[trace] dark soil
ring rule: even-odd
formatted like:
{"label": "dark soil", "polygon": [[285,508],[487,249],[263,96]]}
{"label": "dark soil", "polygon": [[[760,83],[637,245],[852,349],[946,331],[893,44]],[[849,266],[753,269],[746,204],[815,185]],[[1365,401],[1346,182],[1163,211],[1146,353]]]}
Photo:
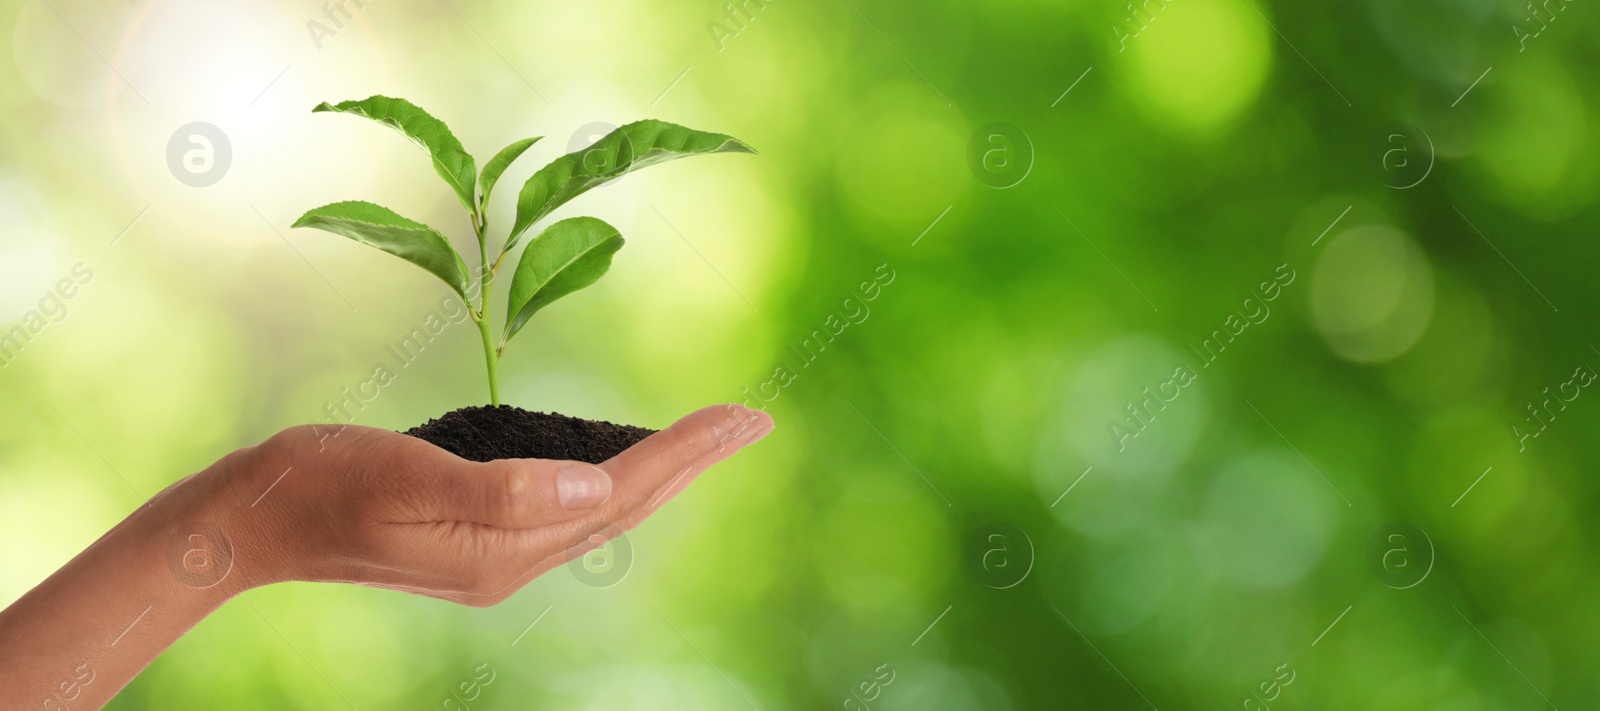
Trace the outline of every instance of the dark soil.
{"label": "dark soil", "polygon": [[403,433],[422,439],[468,460],[484,462],[500,459],[529,458],[579,461],[596,464],[611,458],[654,432],[650,429],[571,417],[554,413],[531,412],[510,405],[466,407],[451,412]]}

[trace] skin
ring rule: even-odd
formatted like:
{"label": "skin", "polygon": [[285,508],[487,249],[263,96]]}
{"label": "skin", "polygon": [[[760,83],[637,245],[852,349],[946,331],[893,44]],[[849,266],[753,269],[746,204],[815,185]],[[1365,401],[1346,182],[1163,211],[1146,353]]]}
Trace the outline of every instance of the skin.
{"label": "skin", "polygon": [[252,588],[288,581],[342,582],[403,591],[481,608],[499,603],[541,574],[636,526],[709,467],[768,434],[774,426],[770,416],[734,404],[698,410],[599,466],[550,460],[466,461],[419,439],[375,428],[308,426],[287,429],[261,444],[241,449],[161,492],[0,615],[0,709],[99,709],[172,643],[232,597]]}

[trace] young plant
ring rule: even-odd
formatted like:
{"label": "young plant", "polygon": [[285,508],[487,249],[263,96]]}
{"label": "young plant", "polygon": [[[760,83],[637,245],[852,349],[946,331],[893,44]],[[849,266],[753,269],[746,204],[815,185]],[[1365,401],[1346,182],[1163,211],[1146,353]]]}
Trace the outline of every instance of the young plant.
{"label": "young plant", "polygon": [[492,319],[493,283],[508,255],[530,228],[572,198],[636,169],[688,156],[718,153],[756,153],[748,145],[730,136],[698,131],[660,121],[644,120],[621,127],[585,149],[565,155],[537,170],[522,187],[517,199],[515,217],[504,241],[492,251],[488,237],[487,207],[494,187],[508,167],[542,136],[519,140],[502,149],[477,172],[475,161],[444,123],[404,99],[376,96],[363,100],[317,105],[312,112],[339,112],[365,117],[396,129],[430,153],[434,171],[448,183],[467,214],[479,249],[479,266],[474,278],[464,260],[439,230],[404,217],[387,208],[364,201],[337,202],[308,211],[292,226],[318,228],[367,244],[411,262],[445,281],[463,300],[481,335],[492,405],[499,406],[498,365],[508,342],[535,313],[562,297],[591,285],[606,273],[624,241],[617,229],[593,217],[574,217],[551,224],[528,242],[511,278],[504,324],[496,343]]}

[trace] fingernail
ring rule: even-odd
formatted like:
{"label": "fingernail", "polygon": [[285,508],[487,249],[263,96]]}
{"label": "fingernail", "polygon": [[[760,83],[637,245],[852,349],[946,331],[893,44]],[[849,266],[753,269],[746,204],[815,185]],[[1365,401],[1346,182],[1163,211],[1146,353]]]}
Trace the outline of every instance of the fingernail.
{"label": "fingernail", "polygon": [[573,465],[559,470],[556,476],[556,485],[558,497],[562,507],[568,510],[575,510],[591,508],[605,502],[610,496],[612,489],[612,481],[607,473],[593,466]]}
{"label": "fingernail", "polygon": [[746,430],[740,438],[737,444],[740,447],[748,446],[757,442],[764,438],[775,429],[775,423],[770,416],[763,413],[758,413],[753,415],[754,420],[746,425]]}

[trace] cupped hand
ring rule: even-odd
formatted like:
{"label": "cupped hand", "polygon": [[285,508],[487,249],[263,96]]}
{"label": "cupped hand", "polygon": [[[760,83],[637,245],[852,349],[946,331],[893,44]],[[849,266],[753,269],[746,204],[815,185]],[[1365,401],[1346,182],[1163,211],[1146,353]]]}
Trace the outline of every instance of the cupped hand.
{"label": "cupped hand", "polygon": [[258,446],[238,452],[169,495],[210,502],[202,516],[218,526],[232,548],[233,584],[240,589],[289,580],[343,582],[401,590],[475,606],[501,602],[537,576],[636,526],[706,469],[770,433],[774,425],[769,415],[732,404],[698,410],[598,466],[570,461],[522,459],[480,463],[464,460],[427,442],[386,430],[353,426],[306,426],[287,429]]}

